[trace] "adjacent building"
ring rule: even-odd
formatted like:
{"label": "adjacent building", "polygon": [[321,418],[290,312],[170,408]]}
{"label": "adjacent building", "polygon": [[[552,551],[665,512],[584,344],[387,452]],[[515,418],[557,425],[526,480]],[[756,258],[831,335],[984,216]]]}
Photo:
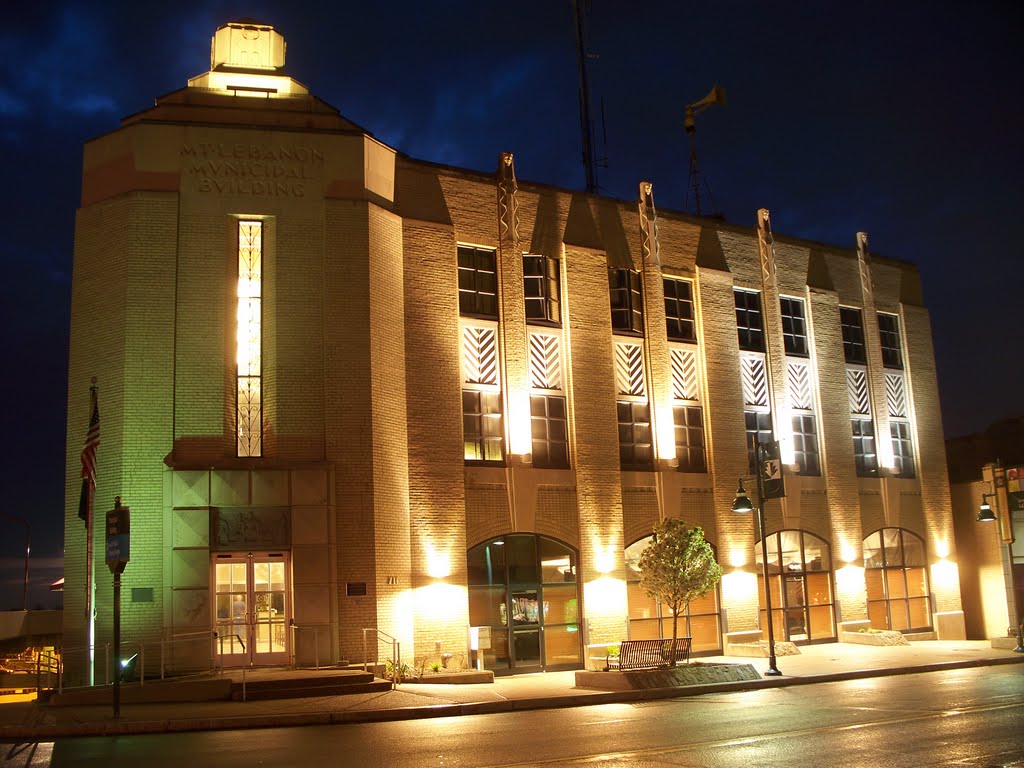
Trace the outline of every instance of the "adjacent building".
{"label": "adjacent building", "polygon": [[[930,327],[915,266],[871,255],[863,232],[849,249],[773,234],[768,210],[751,211],[751,227],[654,208],[652,185],[641,182],[632,203],[516,180],[513,154],[501,152],[493,174],[415,160],[384,144],[284,74],[284,38],[270,26],[244,20],[216,30],[210,70],[86,145],[73,277],[68,422],[65,633],[69,669],[85,664],[85,528],[77,516],[81,445],[90,417],[90,380],[96,376],[102,427],[97,459],[96,518],[120,496],[131,511],[131,557],[122,579],[125,643],[164,644],[165,663],[299,664],[383,656],[392,637],[408,661],[447,655],[505,673],[583,666],[588,645],[664,635],[665,611],[639,589],[635,564],[658,519],[677,516],[704,528],[726,573],[716,592],[690,606],[684,625],[697,653],[721,653],[732,639],[765,628],[761,557],[767,552],[776,637],[797,643],[834,642],[844,628],[872,626],[947,638],[964,637],[964,625]],[[760,542],[755,517],[731,512],[738,478],[749,478],[754,439],[779,442],[787,496],[765,503],[768,535]],[[97,644],[110,642],[111,592],[102,563],[104,531],[97,526]]]}

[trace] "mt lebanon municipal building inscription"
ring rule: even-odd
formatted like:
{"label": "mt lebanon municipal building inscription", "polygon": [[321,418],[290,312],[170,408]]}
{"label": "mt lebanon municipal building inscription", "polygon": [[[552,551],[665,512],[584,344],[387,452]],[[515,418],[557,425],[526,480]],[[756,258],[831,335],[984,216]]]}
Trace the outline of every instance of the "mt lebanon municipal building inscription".
{"label": "mt lebanon municipal building inscription", "polygon": [[234,143],[195,143],[182,145],[183,173],[191,182],[190,186],[194,191],[223,195],[248,195],[264,197],[304,197],[309,191],[311,181],[319,179],[325,160],[322,150],[302,145],[295,146]]}

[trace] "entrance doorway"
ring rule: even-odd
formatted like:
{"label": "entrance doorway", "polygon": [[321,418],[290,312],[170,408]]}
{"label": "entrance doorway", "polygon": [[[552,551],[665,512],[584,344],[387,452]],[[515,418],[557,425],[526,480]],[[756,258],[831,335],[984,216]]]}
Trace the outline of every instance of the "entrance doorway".
{"label": "entrance doorway", "polygon": [[217,639],[217,651],[224,666],[271,666],[289,664],[289,646],[288,629],[290,625],[291,611],[288,578],[288,553],[263,553],[215,554],[213,565],[214,573]]}
{"label": "entrance doorway", "polygon": [[471,625],[490,628],[490,645],[481,649],[485,667],[501,674],[580,668],[583,661],[579,625],[579,588],[576,580],[577,558],[575,550],[553,539],[531,534],[510,534],[480,544],[468,551],[469,613]]}

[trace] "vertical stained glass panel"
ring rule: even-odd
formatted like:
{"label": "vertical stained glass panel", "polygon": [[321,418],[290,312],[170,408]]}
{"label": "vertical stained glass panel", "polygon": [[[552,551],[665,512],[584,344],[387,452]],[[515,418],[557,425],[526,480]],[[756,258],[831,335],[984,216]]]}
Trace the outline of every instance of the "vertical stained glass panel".
{"label": "vertical stained glass panel", "polygon": [[262,221],[240,221],[239,226],[238,265],[237,348],[237,455],[257,457],[262,455],[262,389],[261,385],[262,313]]}

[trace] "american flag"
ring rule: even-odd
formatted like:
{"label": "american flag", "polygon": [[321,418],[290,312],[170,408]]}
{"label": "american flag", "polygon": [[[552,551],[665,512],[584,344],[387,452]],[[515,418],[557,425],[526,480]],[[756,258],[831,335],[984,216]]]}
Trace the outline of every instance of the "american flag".
{"label": "american flag", "polygon": [[96,473],[96,461],[97,449],[100,443],[100,427],[98,407],[97,387],[91,386],[91,416],[81,456],[81,473],[82,485],[78,515],[88,525],[92,493],[95,489]]}

